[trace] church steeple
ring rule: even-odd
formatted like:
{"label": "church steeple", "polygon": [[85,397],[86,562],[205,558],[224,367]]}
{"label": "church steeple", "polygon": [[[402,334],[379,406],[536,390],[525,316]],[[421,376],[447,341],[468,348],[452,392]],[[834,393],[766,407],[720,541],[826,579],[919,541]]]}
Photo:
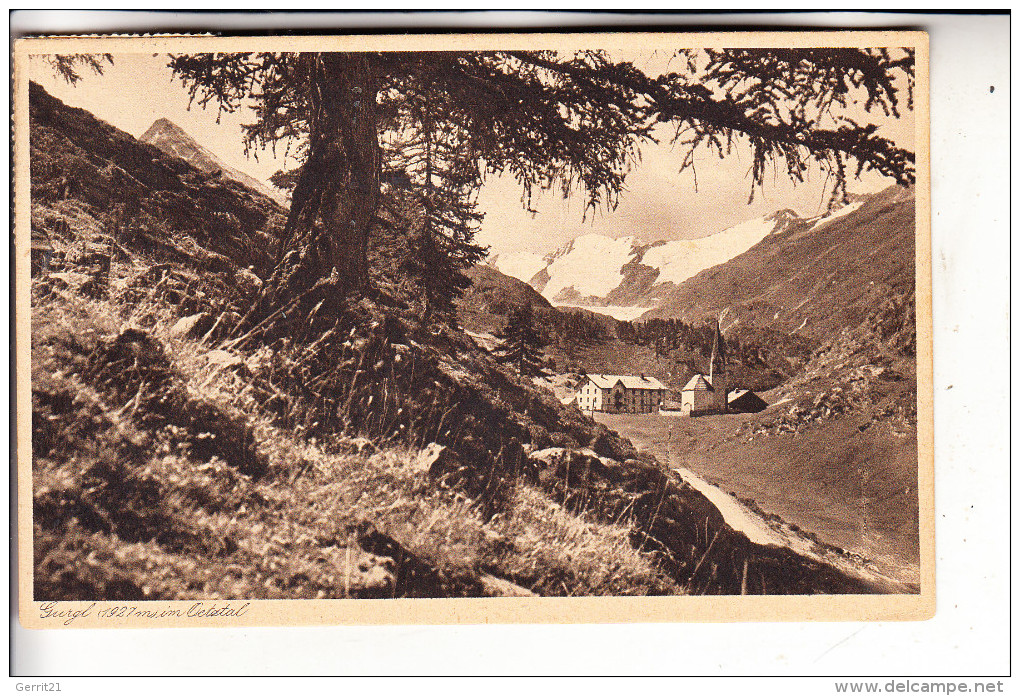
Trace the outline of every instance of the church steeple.
{"label": "church steeple", "polygon": [[713,339],[712,352],[710,362],[710,370],[709,381],[713,389],[716,406],[719,410],[724,411],[728,409],[727,393],[728,389],[726,369],[726,343],[721,331],[720,320],[717,318],[715,335]]}

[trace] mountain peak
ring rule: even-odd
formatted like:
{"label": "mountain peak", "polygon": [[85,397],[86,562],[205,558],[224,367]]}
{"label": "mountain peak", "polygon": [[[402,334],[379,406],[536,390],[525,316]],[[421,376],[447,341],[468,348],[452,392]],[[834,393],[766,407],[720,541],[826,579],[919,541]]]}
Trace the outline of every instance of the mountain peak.
{"label": "mountain peak", "polygon": [[245,173],[226,164],[212,152],[200,144],[184,129],[166,117],[162,117],[155,120],[146,132],[138,139],[142,142],[153,145],[165,153],[182,159],[206,175],[219,176],[232,180],[271,198],[282,205],[286,205],[286,195]]}
{"label": "mountain peak", "polygon": [[765,217],[765,221],[777,223],[777,227],[781,225],[788,225],[801,219],[800,215],[792,209],[787,208],[776,211]]}
{"label": "mountain peak", "polygon": [[157,135],[161,133],[169,132],[189,138],[191,137],[178,125],[166,117],[162,117],[155,120],[152,124],[139,139],[141,142],[148,142]]}

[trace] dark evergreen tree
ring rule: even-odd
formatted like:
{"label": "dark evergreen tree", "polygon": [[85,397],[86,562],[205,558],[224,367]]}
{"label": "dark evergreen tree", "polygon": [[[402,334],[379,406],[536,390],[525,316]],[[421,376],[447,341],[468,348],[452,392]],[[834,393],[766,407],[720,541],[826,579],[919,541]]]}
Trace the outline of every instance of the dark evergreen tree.
{"label": "dark evergreen tree", "polygon": [[601,321],[593,315],[580,311],[561,311],[552,313],[550,319],[557,324],[557,333],[560,344],[565,346],[580,345],[588,345],[602,343],[608,338],[606,327]]}
{"label": "dark evergreen tree", "polygon": [[104,71],[104,64],[113,64],[113,58],[111,54],[51,54],[42,56],[43,60],[50,65],[54,72],[70,84],[74,85],[81,80],[80,68],[85,68],[101,75]]}
{"label": "dark evergreen tree", "polygon": [[[552,51],[333,53],[212,53],[175,56],[170,64],[198,103],[232,111],[254,99],[258,118],[246,130],[248,146],[292,143],[301,162],[274,281],[267,286],[271,301],[309,295],[305,303],[334,302],[365,284],[367,239],[379,213],[385,172],[398,171],[401,160],[418,161],[409,179],[418,186],[429,224],[421,228],[420,254],[462,253],[464,264],[470,260],[471,199],[486,173],[509,173],[523,186],[525,206],[535,188],[583,189],[589,207],[614,206],[638,147],[659,121],[676,124],[676,140],[688,148],[684,167],[694,167],[694,152],[701,147],[724,157],[741,137],[752,146],[752,188],[763,183],[766,163],[776,162],[799,181],[813,162],[832,175],[834,196],[845,194],[848,162],[859,172],[870,168],[906,184],[913,181],[913,155],[878,135],[873,125],[856,121],[847,106],[863,94],[865,109],[895,114],[912,100],[913,54],[883,49],[753,50],[680,51],[682,69],[652,78],[629,62],[615,62],[601,51],[582,51],[564,57]],[[434,302],[444,293],[441,288],[431,288]]]}
{"label": "dark evergreen tree", "polygon": [[768,165],[779,163],[794,182],[802,182],[813,163],[820,168],[832,185],[829,207],[847,200],[846,181],[866,170],[874,170],[902,184],[914,183],[914,155],[877,134],[877,125],[859,120],[862,113],[880,112],[897,118],[903,109],[913,109],[914,59],[913,49],[858,48],[762,48],[758,49],[690,49],[677,52],[686,62],[684,69],[661,76],[650,93],[652,109],[659,121],[670,121],[678,125],[673,142],[685,146],[686,156],[682,168],[695,168],[695,152],[703,147],[721,158],[731,153],[735,142],[742,139],[752,148],[750,200],[764,181]]}
{"label": "dark evergreen tree", "polygon": [[412,237],[403,269],[421,290],[424,321],[429,322],[437,314],[445,320],[452,320],[455,314],[453,300],[471,284],[462,271],[484,258],[486,250],[472,241],[483,215],[477,210],[476,197],[481,185],[481,174],[468,137],[457,127],[440,127],[441,114],[451,107],[448,92],[435,87],[437,81],[432,73],[426,71],[415,76],[416,89],[407,88],[407,97],[397,106],[393,121],[395,125],[384,140],[384,159],[390,169],[401,173],[401,187],[414,191],[415,211],[413,225],[407,225]]}
{"label": "dark evergreen tree", "polygon": [[[525,204],[534,189],[560,184],[565,194],[576,187],[586,192],[590,208],[615,203],[637,142],[649,129],[634,91],[614,80],[619,68],[596,52],[564,61],[549,52],[461,52],[395,53],[207,54],[175,56],[170,63],[197,103],[231,111],[254,99],[258,117],[245,131],[249,147],[287,143],[301,162],[276,270],[262,301],[264,314],[295,300],[327,317],[344,297],[363,288],[367,278],[367,240],[384,204],[383,185],[390,171],[404,171],[421,207],[422,221],[410,253],[422,255],[406,268],[422,282],[428,314],[441,306],[450,288],[429,281],[457,277],[429,266],[445,254],[454,267],[469,264],[481,255],[471,240],[478,218],[473,201],[485,173],[508,172],[523,186]],[[567,72],[538,65],[548,63],[572,66]]]}
{"label": "dark evergreen tree", "polygon": [[[745,139],[753,149],[751,196],[764,181],[767,163],[782,163],[791,179],[802,182],[813,161],[833,181],[830,205],[846,200],[847,164],[854,163],[853,177],[871,169],[906,185],[914,182],[914,155],[877,134],[877,125],[859,122],[848,105],[895,116],[913,107],[914,59],[913,49],[770,49],[679,49],[686,69],[651,77],[628,62],[613,62],[602,51],[581,51],[566,59],[553,51],[386,53],[276,53],[196,54],[173,56],[169,64],[201,106],[215,102],[220,110],[231,111],[254,99],[259,118],[246,127],[246,147],[296,141],[301,166],[291,177],[281,172],[273,181],[293,187],[292,205],[281,244],[277,269],[261,305],[271,307],[283,300],[330,315],[337,302],[367,281],[367,235],[379,216],[381,184],[388,179],[382,137],[388,131],[416,133],[392,152],[425,162],[423,203],[425,223],[413,245],[407,269],[417,276],[424,292],[426,319],[438,308],[448,312],[451,300],[465,285],[457,270],[481,258],[483,251],[473,244],[474,198],[486,172],[510,172],[523,187],[526,206],[535,186],[547,189],[558,183],[565,196],[576,186],[586,191],[588,208],[614,207],[639,141],[650,140],[653,124],[668,121],[677,126],[673,140],[687,147],[681,170],[695,167],[695,151],[705,147],[722,158],[732,152],[735,139]],[[70,83],[79,81],[78,65],[100,72],[111,55],[55,55],[49,62]]]}
{"label": "dark evergreen tree", "polygon": [[512,365],[523,375],[535,376],[544,373],[541,350],[545,342],[534,326],[534,318],[531,306],[526,304],[512,310],[508,316],[506,326],[497,336],[500,340],[500,344],[493,352],[499,362]]}
{"label": "dark evergreen tree", "polygon": [[[854,175],[871,169],[905,184],[914,181],[913,154],[884,139],[850,105],[895,116],[912,106],[914,59],[911,49],[818,49],[678,50],[681,69],[652,77],[628,62],[614,62],[602,51],[580,51],[564,57],[553,51],[280,53],[203,53],[171,57],[170,65],[198,104],[230,112],[254,102],[257,119],[245,128],[247,147],[283,145],[302,162],[294,176],[292,202],[273,282],[267,286],[269,303],[303,297],[306,307],[327,305],[364,286],[367,278],[367,239],[379,217],[383,183],[408,160],[418,163],[406,183],[419,185],[427,224],[421,228],[420,254],[451,255],[455,266],[469,263],[481,253],[470,243],[477,217],[472,200],[486,173],[509,173],[522,185],[526,206],[534,189],[559,186],[565,196],[577,187],[586,193],[588,208],[615,205],[628,169],[657,122],[676,125],[675,141],[687,148],[683,168],[695,168],[695,151],[705,148],[723,158],[740,138],[752,147],[752,190],[763,183],[768,162],[781,164],[794,180],[802,181],[812,162],[823,169],[833,181],[832,200],[845,197],[849,163]],[[78,66],[100,71],[110,56],[54,56],[53,68],[71,82],[78,80]],[[425,288],[432,307],[457,285]]]}

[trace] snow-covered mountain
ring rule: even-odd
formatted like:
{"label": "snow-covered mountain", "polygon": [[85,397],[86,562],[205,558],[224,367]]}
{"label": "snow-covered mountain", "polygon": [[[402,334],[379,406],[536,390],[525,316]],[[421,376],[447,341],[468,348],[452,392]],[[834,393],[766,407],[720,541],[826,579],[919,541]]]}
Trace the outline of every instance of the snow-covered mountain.
{"label": "snow-covered mountain", "polygon": [[783,210],[771,215],[743,222],[716,234],[696,239],[671,241],[649,249],[641,260],[641,264],[659,269],[658,283],[668,282],[679,284],[703,270],[724,262],[742,253],[769,235],[787,228],[798,216],[791,210]]}
{"label": "snow-covered mountain", "polygon": [[706,269],[725,262],[746,251],[769,235],[786,229],[802,219],[792,210],[782,210],[772,214],[744,222],[717,233],[702,238],[644,243],[633,237],[611,238],[596,234],[581,235],[543,257],[525,251],[491,257],[488,263],[502,272],[528,282],[553,304],[561,306],[581,306],[622,318],[633,318],[654,307],[680,283]]}
{"label": "snow-covered mountain", "polygon": [[588,234],[577,237],[547,256],[545,267],[530,279],[530,283],[551,301],[605,300],[624,280],[624,267],[633,260],[640,261],[641,249],[636,245],[634,237],[611,238],[595,234]]}
{"label": "snow-covered mountain", "polygon": [[201,145],[190,135],[179,126],[166,118],[158,118],[139,139],[141,142],[151,144],[168,154],[184,160],[205,174],[221,176],[230,179],[267,196],[284,206],[288,205],[286,194],[247,174],[224,163],[213,153]]}

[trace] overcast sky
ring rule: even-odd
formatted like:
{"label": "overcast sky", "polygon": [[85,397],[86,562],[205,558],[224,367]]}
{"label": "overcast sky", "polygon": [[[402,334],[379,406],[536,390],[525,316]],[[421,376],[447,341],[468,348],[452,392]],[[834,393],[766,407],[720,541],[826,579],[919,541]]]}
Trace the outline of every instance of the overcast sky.
{"label": "overcast sky", "polygon": [[[627,187],[615,211],[600,211],[583,221],[583,196],[566,200],[557,192],[537,193],[531,204],[537,215],[523,210],[520,188],[509,178],[492,177],[481,191],[480,204],[486,215],[477,239],[496,253],[523,251],[545,253],[583,233],[597,233],[612,237],[633,236],[645,240],[695,238],[718,232],[734,224],[784,208],[792,208],[806,216],[822,213],[826,201],[824,176],[813,171],[809,182],[795,187],[781,171],[756,194],[754,203],[748,206],[750,151],[740,150],[722,161],[704,152],[697,163],[698,189],[690,170],[678,175],[681,153],[665,142],[642,148],[642,159],[627,178]],[[46,90],[69,105],[80,107],[137,138],[157,119],[166,116],[228,164],[265,181],[279,169],[294,165],[266,150],[244,156],[240,125],[253,120],[250,112],[218,115],[216,109],[188,108],[188,94],[166,66],[166,56],[146,54],[117,54],[102,76],[86,74],[76,86],[67,85],[40,59],[30,60],[30,78],[42,84]],[[913,118],[910,113],[905,120],[883,122],[881,131],[905,147],[913,147]],[[850,184],[851,191],[864,193],[887,187],[892,181],[873,174]],[[650,72],[656,72],[659,56],[625,56]]]}

